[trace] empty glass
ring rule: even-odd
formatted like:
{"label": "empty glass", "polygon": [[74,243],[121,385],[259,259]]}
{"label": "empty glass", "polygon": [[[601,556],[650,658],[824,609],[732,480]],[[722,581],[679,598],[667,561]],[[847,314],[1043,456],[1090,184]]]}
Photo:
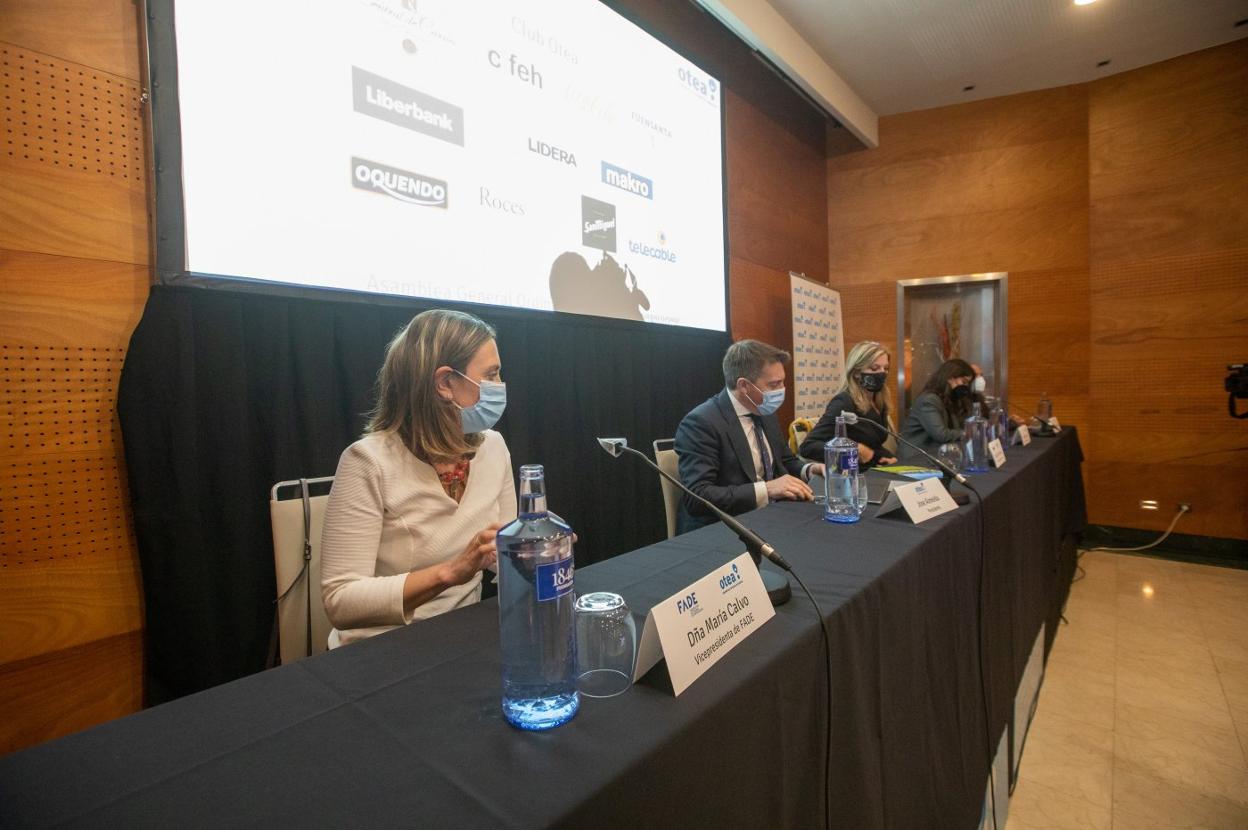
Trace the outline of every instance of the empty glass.
{"label": "empty glass", "polygon": [[623,693],[631,685],[636,649],[635,623],[630,610],[621,596],[607,592],[595,592],[578,597],[574,606],[577,644],[578,673],[577,686],[582,695],[593,698],[608,698]]}
{"label": "empty glass", "polygon": [[962,469],[963,455],[961,447],[956,443],[941,444],[935,456],[940,460],[946,463],[955,471]]}
{"label": "empty glass", "polygon": [[963,468],[968,472],[986,472],[989,468],[987,445],[989,440],[988,433],[988,421],[978,414],[966,418],[964,425],[964,436],[967,452]]}

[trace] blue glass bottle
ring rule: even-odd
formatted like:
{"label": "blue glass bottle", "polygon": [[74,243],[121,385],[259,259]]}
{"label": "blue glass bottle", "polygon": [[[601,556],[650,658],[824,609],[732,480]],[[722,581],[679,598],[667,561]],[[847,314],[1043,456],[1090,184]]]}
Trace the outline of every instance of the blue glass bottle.
{"label": "blue glass bottle", "polygon": [[860,517],[857,500],[859,463],[857,443],[848,437],[844,415],[836,417],[834,438],[825,444],[824,452],[826,497],[824,519],[836,523],[851,523],[859,521]]}
{"label": "blue glass bottle", "polygon": [[504,717],[513,725],[524,730],[543,730],[557,727],[572,718],[578,710],[580,699],[576,686],[576,657],[573,578],[574,573],[572,529],[547,509],[542,465],[521,466],[518,518],[497,533],[500,633]]}

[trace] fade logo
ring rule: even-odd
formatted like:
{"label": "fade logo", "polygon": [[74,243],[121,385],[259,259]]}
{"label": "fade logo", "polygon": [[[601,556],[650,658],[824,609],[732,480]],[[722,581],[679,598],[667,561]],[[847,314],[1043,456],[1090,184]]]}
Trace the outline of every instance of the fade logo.
{"label": "fade logo", "polygon": [[653,199],[653,184],[651,180],[633,173],[627,170],[603,161],[601,165],[601,176],[604,183],[643,197],[647,199]]}
{"label": "fade logo", "polygon": [[367,160],[353,157],[351,161],[352,171],[352,185],[356,188],[384,194],[403,202],[420,206],[448,208],[448,187],[446,182],[413,172],[399,169]]}
{"label": "fade logo", "polygon": [[705,102],[712,105],[718,106],[719,100],[719,83],[713,78],[708,76],[693,68],[681,66],[678,70],[678,78],[682,84]]}
{"label": "fade logo", "polygon": [[692,592],[685,596],[677,599],[677,610],[679,614],[685,614],[694,615],[701,612],[701,607],[696,596],[696,592]]}
{"label": "fade logo", "polygon": [[585,246],[608,252],[616,252],[616,206],[582,195],[582,241]]}
{"label": "fade logo", "polygon": [[459,107],[393,81],[352,66],[354,111],[461,146],[464,144],[463,110]]}
{"label": "fade logo", "polygon": [[528,137],[528,147],[529,151],[561,163],[574,167],[578,166],[574,154],[568,151],[542,141]]}

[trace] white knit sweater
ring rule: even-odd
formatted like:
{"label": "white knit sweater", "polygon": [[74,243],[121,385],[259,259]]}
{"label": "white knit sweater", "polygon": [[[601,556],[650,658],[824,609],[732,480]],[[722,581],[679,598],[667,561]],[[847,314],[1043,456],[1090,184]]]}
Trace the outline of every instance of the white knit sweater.
{"label": "white knit sweater", "polygon": [[442,563],[462,552],[473,535],[492,523],[512,521],[518,512],[509,451],[500,433],[489,430],[471,463],[466,489],[459,504],[445,494],[434,468],[416,458],[394,433],[373,433],[349,446],[342,454],[327,505],[322,535],[322,594],[328,618],[338,631],[344,644],[476,602],[480,596],[480,574],[464,585],[453,586],[405,616],[403,606],[403,585],[408,572]]}

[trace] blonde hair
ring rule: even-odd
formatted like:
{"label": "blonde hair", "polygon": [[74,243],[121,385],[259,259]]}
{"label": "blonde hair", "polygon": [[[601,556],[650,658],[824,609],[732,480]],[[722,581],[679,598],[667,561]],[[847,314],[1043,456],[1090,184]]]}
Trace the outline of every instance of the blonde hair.
{"label": "blonde hair", "polygon": [[463,312],[435,309],[418,314],[391,341],[377,379],[377,404],[365,429],[366,433],[393,431],[413,454],[422,460],[444,462],[472,456],[483,440],[481,433],[465,434],[462,429],[458,407],[436,394],[435,373],[439,367],[448,366],[462,374],[480,347],[497,337],[495,330],[477,317]]}
{"label": "blonde hair", "polygon": [[845,374],[842,382],[836,391],[836,396],[848,390],[857,412],[864,413],[873,408],[884,416],[890,428],[895,429],[893,422],[893,392],[887,378],[882,389],[875,393],[870,393],[861,386],[857,377],[875,361],[881,353],[891,359],[891,354],[880,343],[873,341],[863,341],[854,345],[845,358]]}

